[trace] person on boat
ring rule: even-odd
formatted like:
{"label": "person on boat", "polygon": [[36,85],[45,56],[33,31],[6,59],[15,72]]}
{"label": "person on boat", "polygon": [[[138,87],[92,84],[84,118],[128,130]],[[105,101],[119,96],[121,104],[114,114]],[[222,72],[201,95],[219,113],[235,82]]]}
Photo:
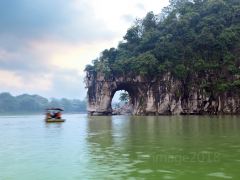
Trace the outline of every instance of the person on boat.
{"label": "person on boat", "polygon": [[46,113],[46,118],[49,119],[53,118],[52,117],[51,113],[49,112]]}
{"label": "person on boat", "polygon": [[52,119],[53,118],[56,118],[56,114],[58,113],[53,111],[51,114]]}
{"label": "person on boat", "polygon": [[61,119],[61,112],[57,112],[56,114],[55,112],[55,118],[57,119]]}

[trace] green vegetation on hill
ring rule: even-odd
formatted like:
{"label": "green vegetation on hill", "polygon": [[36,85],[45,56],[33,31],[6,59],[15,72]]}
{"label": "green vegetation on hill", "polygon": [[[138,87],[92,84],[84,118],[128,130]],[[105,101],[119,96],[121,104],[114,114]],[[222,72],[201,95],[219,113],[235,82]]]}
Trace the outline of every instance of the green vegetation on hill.
{"label": "green vegetation on hill", "polygon": [[0,93],[0,114],[21,113],[40,113],[44,112],[45,109],[49,107],[60,107],[64,108],[65,112],[77,113],[82,112],[86,112],[86,103],[85,101],[75,100],[71,100],[63,98],[64,99],[53,99],[49,100],[43,97],[36,95],[31,95],[25,94],[17,96],[13,96],[9,93]]}
{"label": "green vegetation on hill", "polygon": [[176,78],[186,83],[194,82],[207,91],[211,91],[211,93],[224,92],[229,90],[238,91],[240,87],[240,82],[239,78],[240,72],[239,68],[240,64],[240,0],[170,0],[170,5],[167,7],[158,15],[153,14],[153,12],[149,12],[144,19],[136,20],[134,25],[128,29],[123,41],[119,43],[118,47],[104,50],[99,58],[93,60],[93,65],[87,65],[85,70],[92,74],[101,73],[105,74],[106,78],[121,76],[133,76],[140,75],[150,80],[161,76],[167,72],[169,72]]}

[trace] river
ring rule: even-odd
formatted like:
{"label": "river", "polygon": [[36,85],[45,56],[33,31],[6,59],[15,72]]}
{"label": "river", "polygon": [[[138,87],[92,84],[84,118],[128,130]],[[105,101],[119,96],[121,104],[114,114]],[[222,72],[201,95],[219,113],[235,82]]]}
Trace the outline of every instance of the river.
{"label": "river", "polygon": [[172,179],[189,180],[240,179],[240,116],[161,116],[157,117],[133,116],[91,117],[76,114],[74,115],[65,115],[66,122],[48,124],[43,121],[43,115],[16,116],[0,116],[0,180],[42,180],[103,179]]}

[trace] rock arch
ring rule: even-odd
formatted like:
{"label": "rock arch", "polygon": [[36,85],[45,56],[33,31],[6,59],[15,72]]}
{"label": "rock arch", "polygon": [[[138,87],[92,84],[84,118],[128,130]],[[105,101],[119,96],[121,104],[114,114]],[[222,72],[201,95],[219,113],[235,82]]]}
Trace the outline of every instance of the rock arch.
{"label": "rock arch", "polygon": [[88,72],[85,79],[86,86],[88,89],[87,93],[88,101],[88,105],[87,110],[90,115],[111,115],[112,113],[111,102],[114,95],[116,91],[120,90],[124,90],[128,92],[131,100],[132,108],[132,113],[135,115],[148,115],[165,114],[169,114],[169,111],[162,108],[162,111],[158,112],[160,110],[158,101],[160,100],[159,94],[161,90],[158,86],[158,81],[151,82],[147,81],[147,80],[140,76],[132,77],[118,77],[106,78],[103,74],[99,73],[95,74]]}
{"label": "rock arch", "polygon": [[133,113],[135,114],[137,113],[137,109],[139,94],[139,90],[136,84],[132,83],[132,82],[125,79],[106,80],[105,81],[104,76],[98,75],[95,79],[92,75],[88,74],[86,79],[86,83],[88,90],[87,94],[88,100],[88,107],[87,109],[89,114],[94,115],[111,115],[112,113],[112,109],[111,104],[113,97],[116,92],[120,90],[124,90],[127,91],[130,97],[131,103],[133,106]]}

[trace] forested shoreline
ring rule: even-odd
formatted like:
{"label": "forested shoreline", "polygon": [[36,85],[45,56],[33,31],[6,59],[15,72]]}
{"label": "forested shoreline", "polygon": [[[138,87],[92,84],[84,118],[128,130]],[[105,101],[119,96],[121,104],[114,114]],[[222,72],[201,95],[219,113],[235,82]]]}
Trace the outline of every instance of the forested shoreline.
{"label": "forested shoreline", "polygon": [[21,94],[23,95],[14,96],[7,92],[2,92],[4,93],[0,93],[0,114],[36,114],[43,113],[46,108],[51,107],[60,107],[64,109],[64,112],[69,113],[85,113],[86,111],[86,101],[82,101],[77,99],[68,99],[64,98],[60,99],[52,98],[50,100],[44,97],[37,95]]}

